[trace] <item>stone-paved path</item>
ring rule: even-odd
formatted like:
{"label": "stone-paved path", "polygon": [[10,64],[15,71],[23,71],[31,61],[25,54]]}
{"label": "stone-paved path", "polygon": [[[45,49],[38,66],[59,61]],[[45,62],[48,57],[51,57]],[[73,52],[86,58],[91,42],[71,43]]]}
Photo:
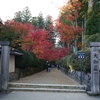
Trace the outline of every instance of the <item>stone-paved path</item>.
{"label": "stone-paved path", "polygon": [[65,75],[59,70],[56,68],[51,68],[50,72],[46,72],[46,70],[43,71],[35,74],[21,79],[17,81],[13,81],[15,82],[20,83],[27,83],[42,84],[62,84],[75,85],[79,85],[77,82]]}

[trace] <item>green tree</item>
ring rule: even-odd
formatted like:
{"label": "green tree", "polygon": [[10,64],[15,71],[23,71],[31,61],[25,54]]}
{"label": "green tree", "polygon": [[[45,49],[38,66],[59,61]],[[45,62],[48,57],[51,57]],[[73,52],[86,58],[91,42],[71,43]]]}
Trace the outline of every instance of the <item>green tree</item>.
{"label": "green tree", "polygon": [[48,30],[52,31],[53,27],[53,21],[51,16],[49,14],[46,18],[45,23],[45,28]]}
{"label": "green tree", "polygon": [[22,19],[22,13],[23,12],[20,11],[16,12],[13,19],[14,21],[23,22]]}
{"label": "green tree", "polygon": [[41,29],[44,29],[45,27],[45,19],[43,18],[43,14],[42,13],[38,13],[40,14],[36,17],[32,17],[32,22],[30,23],[37,27]]}
{"label": "green tree", "polygon": [[94,12],[94,11],[90,11],[92,12],[90,13],[86,24],[86,33],[84,34],[89,35],[90,35],[98,33],[100,33],[100,17],[98,16],[99,15]]}
{"label": "green tree", "polygon": [[25,23],[29,22],[30,23],[32,19],[32,16],[30,11],[28,7],[25,7],[23,11],[22,12],[22,19],[23,23]]}
{"label": "green tree", "polygon": [[41,13],[40,12],[37,18],[38,22],[38,27],[41,29],[45,28],[45,21],[43,17],[43,14]]}
{"label": "green tree", "polygon": [[54,29],[52,17],[49,15],[47,17],[46,15],[45,25],[45,29],[49,31],[49,35],[51,36],[50,40],[54,45],[56,41],[55,37],[56,39],[57,34],[54,30],[53,27]]}
{"label": "green tree", "polygon": [[13,20],[16,21],[24,23],[31,23],[32,19],[32,16],[30,11],[28,7],[26,7],[22,10],[24,11],[19,11],[15,13]]}
{"label": "green tree", "polygon": [[35,25],[33,26],[38,26],[38,21],[37,17],[32,17],[32,21],[31,24]]}
{"label": "green tree", "polygon": [[84,34],[89,35],[90,35],[98,33],[100,33],[100,1],[99,0],[95,0],[93,3],[93,4],[92,8],[88,10],[88,18],[86,24],[86,33]]}

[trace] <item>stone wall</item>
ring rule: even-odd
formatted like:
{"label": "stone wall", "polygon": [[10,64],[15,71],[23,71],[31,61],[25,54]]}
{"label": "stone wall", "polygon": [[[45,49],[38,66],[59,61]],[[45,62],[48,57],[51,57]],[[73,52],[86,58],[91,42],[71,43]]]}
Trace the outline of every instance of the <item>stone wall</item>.
{"label": "stone wall", "polygon": [[[76,81],[80,84],[80,78],[81,72],[79,71],[75,71],[75,70],[71,72],[70,69],[65,69],[67,68],[60,67],[60,70],[66,75],[70,77]],[[91,89],[90,85],[91,87],[91,74],[90,73],[84,74],[86,73],[82,72],[82,85],[86,85],[87,86],[87,90],[90,90]],[[100,81],[100,76],[99,79]],[[100,75],[100,74],[99,73],[99,75]]]}
{"label": "stone wall", "polygon": [[45,67],[41,67],[35,68],[28,67],[26,68],[17,68],[16,67],[15,72],[11,73],[9,73],[9,82],[13,81],[14,80],[19,80],[21,78],[32,75],[41,71],[45,69]]}

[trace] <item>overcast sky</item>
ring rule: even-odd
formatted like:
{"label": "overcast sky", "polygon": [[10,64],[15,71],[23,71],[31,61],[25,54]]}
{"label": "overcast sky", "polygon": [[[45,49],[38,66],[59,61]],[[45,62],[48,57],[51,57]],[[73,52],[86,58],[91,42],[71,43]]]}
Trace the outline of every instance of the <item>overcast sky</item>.
{"label": "overcast sky", "polygon": [[59,7],[63,6],[68,0],[0,0],[0,18],[4,21],[6,21],[8,19],[12,19],[14,16],[15,12],[21,11],[27,6],[28,6],[31,12],[32,16],[38,16],[39,13],[42,12],[44,17],[47,15],[50,15],[54,18],[52,19],[56,19],[59,13]]}

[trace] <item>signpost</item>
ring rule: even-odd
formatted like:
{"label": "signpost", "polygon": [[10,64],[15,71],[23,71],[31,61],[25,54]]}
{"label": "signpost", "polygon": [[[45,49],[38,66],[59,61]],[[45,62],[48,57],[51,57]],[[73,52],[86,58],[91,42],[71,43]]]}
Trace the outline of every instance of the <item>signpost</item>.
{"label": "signpost", "polygon": [[84,52],[78,52],[77,54],[77,58],[80,59],[80,72],[81,70],[80,79],[80,83],[82,86],[82,58],[83,60],[86,56],[86,53]]}

